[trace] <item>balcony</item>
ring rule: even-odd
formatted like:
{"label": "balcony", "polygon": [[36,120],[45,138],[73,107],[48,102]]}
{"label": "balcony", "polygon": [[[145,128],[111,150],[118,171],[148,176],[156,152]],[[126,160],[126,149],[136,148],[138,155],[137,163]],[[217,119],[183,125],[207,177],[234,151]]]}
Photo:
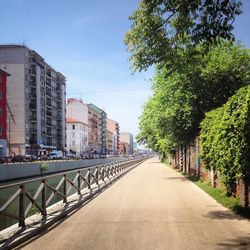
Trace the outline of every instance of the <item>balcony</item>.
{"label": "balcony", "polygon": [[37,117],[35,116],[30,116],[29,119],[30,122],[37,122]]}
{"label": "balcony", "polygon": [[52,107],[52,102],[50,101],[46,101],[46,106],[51,107]]}
{"label": "balcony", "polygon": [[46,76],[50,78],[51,78],[51,69],[46,69]]}
{"label": "balcony", "polygon": [[29,133],[30,131],[30,134],[36,135],[37,133],[37,129],[35,128],[30,128]]}
{"label": "balcony", "polygon": [[47,111],[46,114],[46,116],[52,117],[52,112]]}
{"label": "balcony", "polygon": [[36,103],[32,102],[29,104],[29,109],[32,110],[36,110],[37,106]]}

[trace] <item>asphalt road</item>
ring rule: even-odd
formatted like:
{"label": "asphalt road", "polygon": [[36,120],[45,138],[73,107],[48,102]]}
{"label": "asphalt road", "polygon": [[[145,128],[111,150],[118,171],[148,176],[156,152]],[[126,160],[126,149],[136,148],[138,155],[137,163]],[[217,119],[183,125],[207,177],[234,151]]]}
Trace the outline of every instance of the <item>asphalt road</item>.
{"label": "asphalt road", "polygon": [[113,185],[75,213],[55,227],[24,246],[22,249],[106,249],[127,249],[131,250],[138,249],[168,249],[172,250],[179,249],[250,249],[250,221],[241,218],[220,205],[197,187],[178,173],[160,163],[157,158],[148,160],[131,171]]}

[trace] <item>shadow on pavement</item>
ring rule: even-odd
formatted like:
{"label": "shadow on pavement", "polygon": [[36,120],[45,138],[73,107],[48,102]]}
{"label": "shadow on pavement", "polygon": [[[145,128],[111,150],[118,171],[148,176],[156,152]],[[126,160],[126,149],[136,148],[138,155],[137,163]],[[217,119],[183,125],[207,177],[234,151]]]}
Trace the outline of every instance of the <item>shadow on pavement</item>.
{"label": "shadow on pavement", "polygon": [[218,244],[219,249],[225,249],[230,250],[234,249],[241,250],[245,250],[250,249],[250,235],[249,235],[245,237],[238,237],[234,239],[230,239],[224,242]]}
{"label": "shadow on pavement", "polygon": [[210,211],[207,215],[203,216],[211,219],[219,219],[236,220],[245,220],[244,218],[235,213],[231,211],[224,211],[219,210],[215,211]]}
{"label": "shadow on pavement", "polygon": [[189,180],[187,178],[183,176],[184,177],[180,176],[181,177],[165,177],[161,179],[170,180],[176,181],[176,180],[184,182],[187,182]]}

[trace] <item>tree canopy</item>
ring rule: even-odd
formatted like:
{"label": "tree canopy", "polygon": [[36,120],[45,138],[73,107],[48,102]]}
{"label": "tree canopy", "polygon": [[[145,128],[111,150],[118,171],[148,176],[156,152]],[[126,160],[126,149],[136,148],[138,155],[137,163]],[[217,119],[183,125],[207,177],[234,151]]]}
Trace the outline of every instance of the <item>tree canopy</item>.
{"label": "tree canopy", "polygon": [[139,142],[143,142],[156,151],[161,152],[171,152],[176,146],[187,144],[199,131],[199,124],[205,116],[205,113],[218,107],[224,104],[230,96],[232,96],[240,87],[248,85],[250,81],[250,51],[239,44],[233,45],[227,41],[223,41],[219,44],[210,46],[205,56],[198,52],[206,49],[202,46],[196,46],[197,53],[194,62],[184,66],[181,71],[174,71],[170,74],[167,74],[167,70],[164,66],[158,65],[153,83],[153,95],[147,102],[140,120],[140,133],[137,138]]}
{"label": "tree canopy", "polygon": [[146,70],[150,65],[161,63],[169,67],[174,66],[183,61],[183,57],[178,61],[176,51],[181,49],[185,51],[185,59],[188,60],[193,52],[192,48],[201,43],[208,44],[222,38],[232,41],[234,37],[232,33],[233,25],[236,16],[241,13],[241,0],[141,0],[139,7],[130,18],[132,22],[131,30],[126,33],[125,38],[125,43],[131,55],[130,59],[135,70]]}

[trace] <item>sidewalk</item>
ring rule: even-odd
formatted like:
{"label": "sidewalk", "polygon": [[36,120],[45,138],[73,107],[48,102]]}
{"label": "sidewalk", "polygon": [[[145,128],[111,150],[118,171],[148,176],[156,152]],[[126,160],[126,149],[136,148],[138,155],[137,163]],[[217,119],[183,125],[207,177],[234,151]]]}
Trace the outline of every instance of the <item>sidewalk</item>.
{"label": "sidewalk", "polygon": [[250,222],[236,215],[219,204],[180,174],[160,163],[158,159],[153,158],[143,163],[131,171],[108,189],[71,216],[67,218],[58,225],[26,245],[24,249],[127,249],[131,250],[140,249],[250,249]]}

